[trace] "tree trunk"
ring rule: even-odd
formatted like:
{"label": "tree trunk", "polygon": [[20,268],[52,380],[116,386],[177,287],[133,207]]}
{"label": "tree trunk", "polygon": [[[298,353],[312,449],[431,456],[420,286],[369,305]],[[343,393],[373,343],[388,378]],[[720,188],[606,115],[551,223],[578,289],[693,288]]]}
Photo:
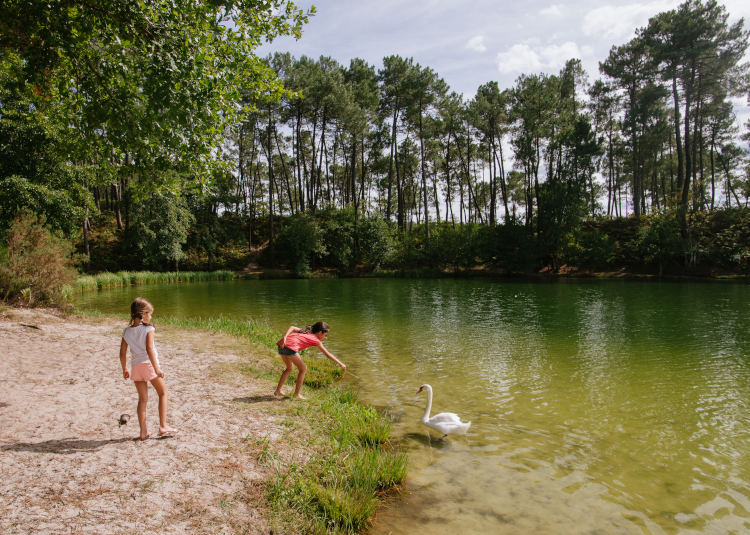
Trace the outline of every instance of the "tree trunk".
{"label": "tree trunk", "polygon": [[429,214],[428,211],[428,199],[426,179],[424,146],[422,117],[423,113],[422,104],[420,101],[419,120],[419,131],[420,149],[421,171],[423,200],[425,231],[426,242],[429,246],[430,238]]}

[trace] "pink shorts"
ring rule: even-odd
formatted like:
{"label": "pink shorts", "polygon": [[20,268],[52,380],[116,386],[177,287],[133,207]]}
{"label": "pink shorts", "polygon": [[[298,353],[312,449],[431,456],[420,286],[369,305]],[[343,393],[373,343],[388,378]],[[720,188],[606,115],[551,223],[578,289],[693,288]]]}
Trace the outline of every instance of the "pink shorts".
{"label": "pink shorts", "polygon": [[131,373],[131,379],[134,381],[150,381],[158,376],[157,375],[151,363],[147,362],[148,363],[143,363],[132,366]]}

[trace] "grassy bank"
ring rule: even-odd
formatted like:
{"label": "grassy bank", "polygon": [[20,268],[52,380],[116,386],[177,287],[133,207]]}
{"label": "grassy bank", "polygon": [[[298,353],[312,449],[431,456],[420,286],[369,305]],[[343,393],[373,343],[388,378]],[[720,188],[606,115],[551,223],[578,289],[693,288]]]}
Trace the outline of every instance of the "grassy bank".
{"label": "grassy bank", "polygon": [[265,461],[274,469],[275,475],[268,483],[267,493],[279,531],[286,533],[285,527],[292,526],[305,533],[359,533],[368,527],[380,500],[404,481],[407,469],[407,454],[394,450],[389,441],[391,420],[371,407],[359,404],[354,390],[332,387],[313,392],[304,404],[298,404],[296,412],[298,431],[307,433],[310,438],[305,445],[311,456],[302,464],[280,461],[272,455]]}
{"label": "grassy bank", "polygon": [[[259,442],[253,450],[258,462],[269,470],[270,475],[264,484],[271,518],[279,533],[359,533],[368,527],[381,498],[405,480],[407,463],[406,454],[395,450],[389,442],[391,419],[371,407],[358,403],[356,391],[334,385],[334,380],[342,375],[339,367],[312,351],[305,359],[308,369],[305,379],[307,401],[274,404],[289,431],[281,447],[274,447],[265,439],[254,439]],[[168,325],[183,329],[227,334],[251,345],[257,358],[248,358],[235,365],[237,372],[268,380],[270,393],[279,375],[281,364],[273,349],[280,334],[262,323],[224,318],[180,318],[160,316],[154,319],[157,325]],[[103,316],[98,312],[78,311],[82,315]],[[293,385],[297,373],[292,373],[287,383]],[[128,317],[121,316],[124,324]]]}

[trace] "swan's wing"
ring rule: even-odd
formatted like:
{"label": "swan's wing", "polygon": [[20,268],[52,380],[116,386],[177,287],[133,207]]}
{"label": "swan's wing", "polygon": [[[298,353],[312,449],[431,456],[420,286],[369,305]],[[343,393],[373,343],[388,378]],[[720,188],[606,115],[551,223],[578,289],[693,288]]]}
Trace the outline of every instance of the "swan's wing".
{"label": "swan's wing", "polygon": [[458,424],[462,423],[460,418],[456,413],[451,413],[445,412],[447,413],[440,413],[431,417],[429,422],[440,423],[458,423]]}
{"label": "swan's wing", "polygon": [[444,434],[466,434],[472,422],[463,423],[459,421],[449,420],[450,421],[435,422],[431,421],[425,422],[426,425]]}

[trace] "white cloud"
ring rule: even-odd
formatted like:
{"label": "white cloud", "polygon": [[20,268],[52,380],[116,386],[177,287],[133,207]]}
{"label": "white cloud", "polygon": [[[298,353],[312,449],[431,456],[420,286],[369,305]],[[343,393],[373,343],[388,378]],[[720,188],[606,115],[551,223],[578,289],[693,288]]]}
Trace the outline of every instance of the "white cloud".
{"label": "white cloud", "polygon": [[542,66],[539,54],[526,44],[515,44],[506,52],[497,53],[497,63],[499,72],[503,73],[522,72],[527,72],[539,70]]}
{"label": "white cloud", "polygon": [[469,40],[466,44],[466,48],[473,50],[477,52],[484,52],[488,49],[484,43],[484,39],[485,39],[483,35],[477,35]]}
{"label": "white cloud", "polygon": [[657,14],[674,8],[676,3],[668,0],[658,0],[653,2],[641,3],[635,3],[627,5],[607,5],[595,8],[586,14],[583,20],[582,27],[583,33],[588,36],[594,36],[612,41],[621,42],[626,40],[633,36],[637,28],[645,26],[650,18]]}
{"label": "white cloud", "polygon": [[521,72],[526,73],[556,70],[562,68],[567,60],[574,58],[582,59],[586,56],[593,54],[593,50],[586,46],[579,48],[575,42],[569,41],[564,43],[541,46],[531,46],[527,44],[516,44],[505,52],[497,53],[497,63],[499,72],[504,73]]}
{"label": "white cloud", "polygon": [[554,4],[550,6],[541,10],[540,14],[544,16],[555,17],[561,17],[563,14],[563,6],[560,4]]}

